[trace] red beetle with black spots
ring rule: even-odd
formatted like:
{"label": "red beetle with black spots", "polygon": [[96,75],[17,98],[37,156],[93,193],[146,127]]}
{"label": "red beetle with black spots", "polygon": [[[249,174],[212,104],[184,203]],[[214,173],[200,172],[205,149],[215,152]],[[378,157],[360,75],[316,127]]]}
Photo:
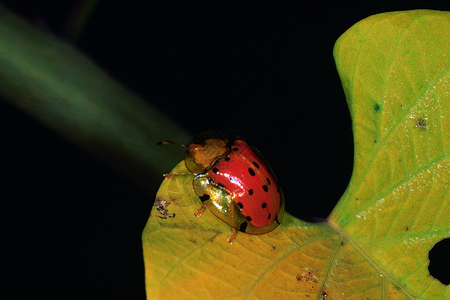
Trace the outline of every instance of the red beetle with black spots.
{"label": "red beetle with black spots", "polygon": [[[232,236],[228,240],[231,244],[234,240],[237,230],[250,234],[264,234],[273,230],[281,223],[284,213],[284,197],[275,175],[258,150],[250,146],[243,140],[237,137],[231,139],[219,132],[205,132],[195,136],[186,147],[185,162],[187,169],[194,175],[193,186],[195,192],[203,203],[203,207],[194,214],[199,217],[207,207],[217,217],[233,228]],[[185,175],[185,173],[165,174],[166,179],[178,175]],[[162,142],[158,144],[176,144],[172,142]]]}

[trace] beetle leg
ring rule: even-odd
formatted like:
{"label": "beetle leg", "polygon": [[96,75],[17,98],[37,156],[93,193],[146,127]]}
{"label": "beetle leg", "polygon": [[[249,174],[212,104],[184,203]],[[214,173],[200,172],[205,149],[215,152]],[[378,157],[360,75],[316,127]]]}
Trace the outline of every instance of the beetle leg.
{"label": "beetle leg", "polygon": [[237,230],[234,228],[232,228],[232,234],[227,240],[231,245],[234,241],[237,233]]}
{"label": "beetle leg", "polygon": [[166,180],[171,178],[175,176],[186,175],[192,175],[192,173],[190,172],[186,172],[182,173],[174,173],[166,174],[162,175],[164,176]]}
{"label": "beetle leg", "polygon": [[200,217],[202,215],[206,208],[206,207],[203,203],[202,209],[201,207],[198,211],[197,211],[193,214],[197,217]]}
{"label": "beetle leg", "polygon": [[[233,226],[232,231],[232,235],[226,240],[231,244],[232,244],[236,237],[237,231]],[[236,206],[232,205],[230,207],[230,216],[233,223],[234,223],[235,207]]]}

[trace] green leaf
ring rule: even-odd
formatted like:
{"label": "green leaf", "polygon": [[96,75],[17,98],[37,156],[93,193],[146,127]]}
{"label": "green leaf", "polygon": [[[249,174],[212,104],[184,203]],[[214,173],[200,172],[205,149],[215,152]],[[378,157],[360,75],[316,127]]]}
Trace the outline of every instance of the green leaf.
{"label": "green leaf", "polygon": [[345,33],[336,43],[334,54],[353,120],[353,130],[355,138],[355,167],[349,187],[328,220],[358,246],[360,253],[372,262],[386,279],[381,281],[401,288],[406,295],[420,297],[424,299],[442,299],[450,297],[450,289],[428,275],[428,252],[436,242],[450,236],[449,205],[450,165],[449,157],[450,143],[450,13],[420,10],[377,15],[360,22]]}
{"label": "green leaf", "polygon": [[[202,206],[192,188],[192,175],[175,176],[163,182],[157,195],[156,202],[143,235],[147,293],[149,299],[181,298],[186,299],[274,299],[446,299],[450,298],[450,289],[428,274],[428,253],[435,243],[450,236],[449,202],[450,167],[449,158],[450,136],[450,14],[445,12],[419,10],[379,14],[360,21],[339,38],[335,46],[334,55],[352,116],[355,145],[354,172],[347,190],[327,221],[323,223],[307,223],[286,214],[282,224],[272,232],[262,235],[238,234],[235,243],[229,244],[226,240],[232,230],[207,210],[199,219],[193,214]],[[183,161],[171,172],[187,172]],[[296,199],[286,199],[287,203]]]}

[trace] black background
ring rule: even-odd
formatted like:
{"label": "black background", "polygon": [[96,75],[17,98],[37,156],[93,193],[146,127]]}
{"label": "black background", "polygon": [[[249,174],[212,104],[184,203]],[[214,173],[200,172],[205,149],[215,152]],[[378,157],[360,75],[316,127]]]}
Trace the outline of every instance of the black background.
{"label": "black background", "polygon": [[[301,219],[326,218],[345,190],[351,175],[353,156],[353,142],[349,114],[332,55],[333,46],[337,38],[356,22],[373,14],[390,11],[422,8],[450,10],[442,1],[403,4],[371,2],[308,1],[266,2],[257,1],[234,4],[227,2],[197,4],[100,1],[76,46],[118,80],[167,114],[194,134],[206,130],[237,130],[252,141],[270,163],[282,184],[287,201],[287,211]],[[149,195],[91,156],[2,100],[0,104],[3,163],[3,202],[7,206],[2,211],[7,254],[2,259],[14,265],[9,276],[18,295],[41,295],[47,298],[120,299],[145,299],[141,236],[160,182],[149,182],[155,192]],[[47,31],[67,40],[65,23],[76,1],[2,1],[12,10]]]}

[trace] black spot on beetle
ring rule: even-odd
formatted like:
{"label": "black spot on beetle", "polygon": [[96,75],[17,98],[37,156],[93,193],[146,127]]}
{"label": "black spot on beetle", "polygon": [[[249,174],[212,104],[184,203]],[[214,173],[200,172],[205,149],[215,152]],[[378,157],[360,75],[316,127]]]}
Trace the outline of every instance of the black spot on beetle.
{"label": "black spot on beetle", "polygon": [[199,198],[202,202],[206,201],[210,199],[210,196],[207,194],[203,194],[205,195],[199,196]]}
{"label": "black spot on beetle", "polygon": [[236,151],[240,150],[236,147],[235,147],[231,150]]}
{"label": "black spot on beetle", "polygon": [[251,176],[255,176],[256,174],[252,168],[248,168],[248,171]]}
{"label": "black spot on beetle", "polygon": [[253,189],[249,189],[249,195],[253,195]]}
{"label": "black spot on beetle", "polygon": [[246,232],[246,227],[247,229],[248,224],[247,222],[243,222],[240,226],[239,231],[244,232]]}
{"label": "black spot on beetle", "polygon": [[266,178],[267,181],[270,186],[271,184],[271,182],[269,178]]}
{"label": "black spot on beetle", "polygon": [[269,212],[268,219],[271,219],[271,214]]}
{"label": "black spot on beetle", "polygon": [[259,169],[259,164],[257,162],[253,162],[254,166]]}
{"label": "black spot on beetle", "polygon": [[267,203],[265,201],[262,205],[262,208],[266,208],[267,207]]}
{"label": "black spot on beetle", "polygon": [[218,168],[215,167],[212,169],[213,173],[217,173],[216,174],[219,172]]}
{"label": "black spot on beetle", "polygon": [[229,161],[230,159],[231,158],[227,156],[226,158],[225,156],[225,161]]}
{"label": "black spot on beetle", "polygon": [[237,203],[237,204],[240,209],[244,208],[243,207],[243,204],[240,202]]}
{"label": "black spot on beetle", "polygon": [[268,192],[268,187],[265,185],[262,186],[262,187],[265,192]]}
{"label": "black spot on beetle", "polygon": [[252,218],[249,216],[248,216],[245,218],[249,221],[252,221]]}

